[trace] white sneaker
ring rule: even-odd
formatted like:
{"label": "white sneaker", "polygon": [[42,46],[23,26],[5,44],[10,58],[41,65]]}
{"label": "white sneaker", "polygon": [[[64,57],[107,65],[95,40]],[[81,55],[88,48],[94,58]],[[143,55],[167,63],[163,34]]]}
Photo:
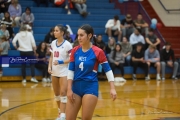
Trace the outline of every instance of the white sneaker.
{"label": "white sneaker", "polygon": [[38,82],[35,78],[31,78],[31,82],[33,82],[38,83]]}
{"label": "white sneaker", "polygon": [[26,79],[24,79],[23,78],[22,83],[26,83]]}
{"label": "white sneaker", "polygon": [[70,15],[72,13],[68,10],[67,14]]}
{"label": "white sneaker", "polygon": [[42,82],[47,82],[47,80],[48,79],[44,78],[43,77]]}
{"label": "white sneaker", "polygon": [[67,6],[66,4],[65,9],[68,9],[68,5]]}
{"label": "white sneaker", "polygon": [[49,78],[47,78],[47,82],[51,82],[51,79]]}
{"label": "white sneaker", "polygon": [[156,80],[161,80],[161,78],[158,74],[156,77]]}
{"label": "white sneaker", "polygon": [[166,78],[162,78],[162,81],[166,80],[164,79]]}
{"label": "white sneaker", "polygon": [[148,80],[146,81],[150,80],[150,76],[148,75],[149,76],[145,77],[145,80]]}
{"label": "white sneaker", "polygon": [[58,120],[66,120],[65,117],[60,117],[60,119]]}

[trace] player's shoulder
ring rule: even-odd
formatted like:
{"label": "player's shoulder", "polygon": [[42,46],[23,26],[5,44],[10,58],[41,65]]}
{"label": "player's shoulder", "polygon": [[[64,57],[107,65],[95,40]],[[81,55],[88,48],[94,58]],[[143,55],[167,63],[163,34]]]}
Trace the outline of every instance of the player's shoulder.
{"label": "player's shoulder", "polygon": [[65,44],[68,45],[72,46],[70,42],[66,40],[65,39]]}
{"label": "player's shoulder", "polygon": [[74,52],[75,52],[82,47],[79,45],[75,47],[71,50]]}
{"label": "player's shoulder", "polygon": [[53,40],[53,42],[52,40],[51,45],[55,45],[57,40],[57,39]]}
{"label": "player's shoulder", "polygon": [[99,53],[104,51],[100,48],[94,45],[93,44],[92,49],[95,53]]}

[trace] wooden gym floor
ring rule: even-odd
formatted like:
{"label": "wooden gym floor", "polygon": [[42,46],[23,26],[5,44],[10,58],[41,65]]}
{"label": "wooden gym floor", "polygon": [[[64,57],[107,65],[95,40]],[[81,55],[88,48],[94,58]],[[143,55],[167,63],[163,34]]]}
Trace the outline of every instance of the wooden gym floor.
{"label": "wooden gym floor", "polygon": [[[155,80],[151,80],[150,82],[146,82],[143,80],[139,80],[135,82],[129,80],[123,84],[124,83],[119,84],[116,88],[118,95],[118,99],[114,102],[110,99],[108,82],[100,82],[99,96],[99,100],[93,115],[93,120],[180,120],[180,80],[178,81],[167,80],[164,82],[158,82]],[[0,120],[54,120],[57,116],[57,109],[56,104],[53,98],[54,94],[53,93],[52,88],[50,83],[46,84],[40,83],[36,84],[28,82],[25,86],[20,82],[0,82]],[[81,120],[81,111],[78,115],[77,120]]]}

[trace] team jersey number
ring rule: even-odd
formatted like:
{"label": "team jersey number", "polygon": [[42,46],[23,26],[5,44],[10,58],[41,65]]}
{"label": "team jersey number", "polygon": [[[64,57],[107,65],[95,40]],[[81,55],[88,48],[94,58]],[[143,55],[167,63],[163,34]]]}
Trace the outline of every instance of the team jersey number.
{"label": "team jersey number", "polygon": [[81,70],[82,72],[84,68],[84,67],[83,63],[84,64],[82,61],[79,65],[79,67]]}
{"label": "team jersey number", "polygon": [[54,51],[54,57],[57,57],[58,59],[59,55],[59,51]]}

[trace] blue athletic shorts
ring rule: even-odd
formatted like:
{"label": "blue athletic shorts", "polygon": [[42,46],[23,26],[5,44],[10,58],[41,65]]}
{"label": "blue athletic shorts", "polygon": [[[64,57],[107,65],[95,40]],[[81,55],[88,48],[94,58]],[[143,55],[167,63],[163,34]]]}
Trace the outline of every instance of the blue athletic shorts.
{"label": "blue athletic shorts", "polygon": [[89,94],[94,95],[98,97],[98,92],[99,86],[98,81],[85,81],[81,80],[83,81],[73,81],[72,89],[74,93],[80,96],[81,97],[82,97],[87,94]]}

